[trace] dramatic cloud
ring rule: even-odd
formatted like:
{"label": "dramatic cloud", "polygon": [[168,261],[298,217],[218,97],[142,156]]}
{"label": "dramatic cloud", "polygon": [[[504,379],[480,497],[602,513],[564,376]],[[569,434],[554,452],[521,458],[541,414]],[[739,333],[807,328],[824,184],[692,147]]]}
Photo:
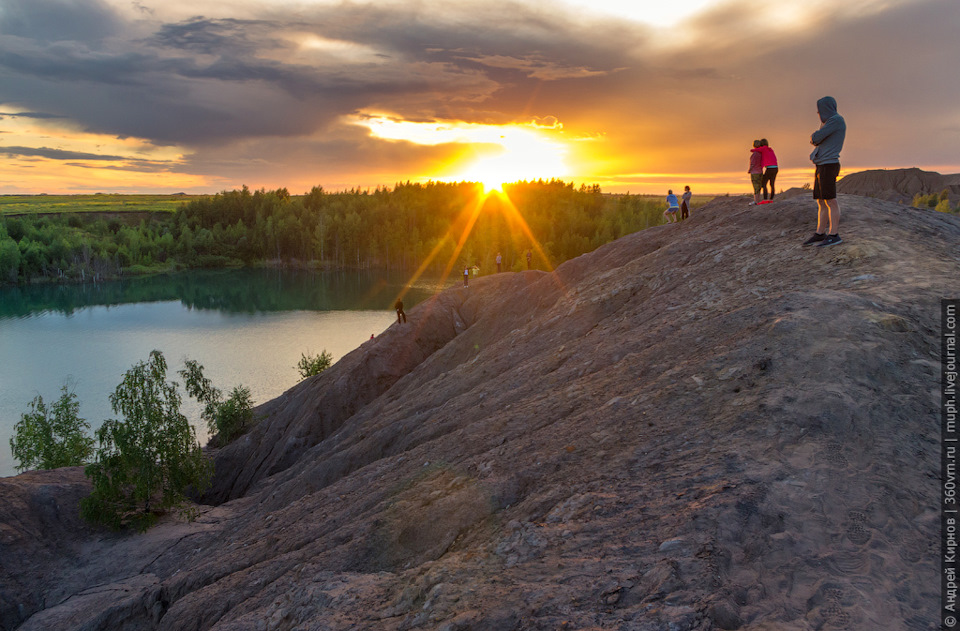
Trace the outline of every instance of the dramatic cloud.
{"label": "dramatic cloud", "polygon": [[[954,0],[856,0],[841,4],[809,0],[758,7],[744,1],[715,2],[671,29],[642,23],[636,10],[626,17],[566,5],[541,2],[332,2],[280,3],[147,2],[110,4],[101,0],[6,0],[0,9],[0,108],[0,132],[13,147],[0,148],[8,156],[114,163],[111,169],[145,170],[144,164],[162,164],[212,191],[245,183],[255,186],[304,188],[386,184],[435,175],[452,161],[469,160],[472,150],[463,144],[380,138],[357,122],[359,116],[387,116],[418,123],[538,126],[569,145],[568,170],[577,181],[599,182],[608,190],[640,190],[655,183],[650,174],[682,174],[691,181],[726,183],[746,170],[747,148],[754,138],[766,136],[777,150],[784,175],[808,170],[809,135],[817,126],[814,101],[826,94],[835,96],[850,125],[844,167],[919,166],[959,169],[955,148],[960,140],[960,87],[953,79],[960,48],[954,29],[960,21],[960,4]],[[133,156],[110,139],[139,139],[142,155]],[[0,170],[0,184],[23,181],[12,164]],[[149,156],[150,148],[175,151],[178,158]],[[80,146],[79,135],[101,146]]]}
{"label": "dramatic cloud", "polygon": [[116,156],[52,149],[44,147],[40,148],[34,148],[11,146],[0,146],[0,154],[5,154],[9,156],[41,157],[57,160],[91,160],[114,161],[124,159],[120,156]]}
{"label": "dramatic cloud", "polygon": [[0,112],[0,117],[26,118],[43,119],[51,119],[64,118],[63,116],[38,112]]}
{"label": "dramatic cloud", "polygon": [[68,41],[96,41],[116,33],[122,26],[113,9],[101,0],[5,0],[0,12],[0,34],[10,35],[43,42]]}

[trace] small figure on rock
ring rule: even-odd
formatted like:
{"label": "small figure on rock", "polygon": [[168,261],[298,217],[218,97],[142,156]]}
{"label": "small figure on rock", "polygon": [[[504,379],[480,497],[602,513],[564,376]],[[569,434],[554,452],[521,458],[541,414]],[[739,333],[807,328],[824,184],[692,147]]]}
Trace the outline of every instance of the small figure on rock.
{"label": "small figure on rock", "polygon": [[678,199],[671,189],[670,189],[666,198],[668,207],[663,213],[669,223],[677,223],[676,213],[679,211],[679,203]]}
{"label": "small figure on rock", "polygon": [[401,299],[398,299],[395,304],[394,307],[397,313],[398,320],[398,324],[401,324],[407,321],[405,313],[403,307],[403,303]]}
{"label": "small figure on rock", "polygon": [[683,220],[687,219],[689,216],[689,204],[692,197],[692,193],[689,186],[685,186],[685,191],[682,195],[681,200],[681,215],[680,219]]}

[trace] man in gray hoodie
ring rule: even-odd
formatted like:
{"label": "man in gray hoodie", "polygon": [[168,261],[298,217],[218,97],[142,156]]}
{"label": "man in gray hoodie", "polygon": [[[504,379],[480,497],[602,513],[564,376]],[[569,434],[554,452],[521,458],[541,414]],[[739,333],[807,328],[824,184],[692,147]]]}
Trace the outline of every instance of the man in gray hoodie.
{"label": "man in gray hoodie", "polygon": [[820,128],[811,135],[811,143],[815,148],[809,157],[816,166],[813,196],[818,202],[818,222],[815,234],[802,244],[806,246],[815,245],[822,247],[837,244],[843,242],[838,233],[839,227],[840,210],[837,200],[836,181],[840,171],[840,153],[845,139],[846,125],[843,117],[838,114],[836,101],[833,97],[825,96],[817,101],[817,108],[821,123]]}

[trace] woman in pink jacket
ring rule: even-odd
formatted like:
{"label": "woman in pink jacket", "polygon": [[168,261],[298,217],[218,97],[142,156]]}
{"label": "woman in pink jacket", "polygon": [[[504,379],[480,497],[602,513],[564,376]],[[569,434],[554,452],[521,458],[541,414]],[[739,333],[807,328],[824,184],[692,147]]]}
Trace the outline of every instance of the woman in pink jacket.
{"label": "woman in pink jacket", "polygon": [[778,162],[775,154],[768,142],[765,138],[760,140],[760,146],[750,150],[760,153],[764,171],[762,179],[763,200],[768,200],[767,184],[770,184],[769,200],[773,201],[775,192],[775,181],[778,171]]}

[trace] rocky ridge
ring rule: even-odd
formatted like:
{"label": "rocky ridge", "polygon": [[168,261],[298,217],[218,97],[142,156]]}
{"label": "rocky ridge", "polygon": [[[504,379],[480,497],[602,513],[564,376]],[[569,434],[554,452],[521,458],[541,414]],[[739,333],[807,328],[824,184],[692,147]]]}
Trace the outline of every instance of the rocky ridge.
{"label": "rocky ridge", "polygon": [[635,233],[562,265],[555,271],[498,274],[443,292],[327,370],[258,409],[267,417],[256,430],[216,453],[217,481],[194,523],[170,515],[145,535],[103,533],[76,519],[76,504],[87,484],[78,468],[0,479],[0,628],[5,629],[696,629],[936,629],[939,502],[939,299],[956,294],[960,257],[958,217],[842,194],[844,244],[830,248],[800,248],[814,221],[814,203],[805,196],[749,207],[743,198],[717,198],[685,222]]}
{"label": "rocky ridge", "polygon": [[948,191],[949,198],[954,205],[960,198],[960,174],[944,175],[936,172],[924,171],[918,168],[906,169],[880,169],[863,171],[848,175],[837,182],[838,193],[867,196],[902,203],[910,203],[917,194],[930,195]]}

